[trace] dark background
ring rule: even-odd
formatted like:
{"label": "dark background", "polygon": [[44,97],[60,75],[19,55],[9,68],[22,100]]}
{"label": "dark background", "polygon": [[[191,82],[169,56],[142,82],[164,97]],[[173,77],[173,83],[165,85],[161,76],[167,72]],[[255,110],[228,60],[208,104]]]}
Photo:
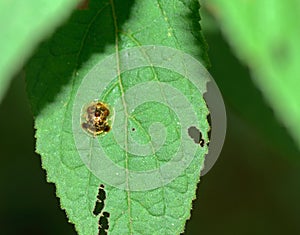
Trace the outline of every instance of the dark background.
{"label": "dark background", "polygon": [[[227,135],[223,150],[216,164],[207,175],[202,178],[197,193],[197,200],[193,202],[192,219],[188,221],[185,234],[190,235],[206,234],[211,235],[233,235],[262,234],[267,235],[300,234],[300,205],[298,201],[300,197],[300,155],[293,142],[272,111],[265,102],[261,93],[255,86],[246,66],[241,64],[235,57],[218,28],[206,32],[207,41],[210,46],[209,54],[212,66],[210,70],[224,96],[228,120]],[[1,157],[0,174],[0,233],[6,235],[72,235],[76,235],[73,226],[67,223],[64,211],[60,209],[59,202],[56,198],[54,185],[46,183],[45,171],[40,168],[40,157],[34,153],[35,146],[33,120],[28,101],[26,97],[24,80],[22,76],[17,76],[13,81],[7,94],[0,106],[0,129],[1,133],[0,150]]]}

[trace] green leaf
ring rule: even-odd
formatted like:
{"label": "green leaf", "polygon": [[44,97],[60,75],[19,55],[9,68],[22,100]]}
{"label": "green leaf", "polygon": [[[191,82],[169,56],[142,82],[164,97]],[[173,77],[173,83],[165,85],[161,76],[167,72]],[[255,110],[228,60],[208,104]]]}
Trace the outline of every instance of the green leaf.
{"label": "green leaf", "polygon": [[78,4],[79,0],[61,0],[43,1],[39,0],[23,1],[13,0],[15,1],[0,1],[0,26],[1,30],[0,47],[1,54],[0,63],[0,100],[1,100],[9,84],[9,80],[21,67],[39,42],[47,35],[52,32],[54,28],[66,18],[74,7]]}
{"label": "green leaf", "polygon": [[[203,162],[208,147],[197,145],[197,151],[190,165],[174,180],[157,188],[141,191],[131,191],[107,184],[104,180],[98,178],[86,167],[79,153],[81,149],[75,144],[72,126],[72,118],[77,122],[82,115],[78,112],[72,115],[75,99],[82,94],[78,91],[86,75],[92,72],[98,72],[93,67],[115,52],[118,56],[121,50],[135,47],[140,48],[145,45],[159,45],[172,47],[186,52],[207,64],[206,46],[200,32],[199,17],[199,5],[197,1],[136,1],[105,1],[95,0],[90,2],[89,11],[76,11],[67,23],[55,32],[52,38],[42,44],[27,66],[27,88],[35,117],[35,123],[37,143],[37,152],[41,154],[43,167],[47,172],[47,180],[55,184],[62,208],[66,210],[70,222],[74,223],[77,231],[80,235],[102,234],[107,227],[107,221],[109,234],[179,234],[183,231],[186,220],[190,217],[190,211]],[[133,170],[141,171],[150,170],[164,165],[178,148],[181,136],[178,120],[179,115],[165,105],[150,100],[130,111],[126,124],[120,126],[130,138],[143,145],[151,140],[148,130],[152,123],[160,122],[165,125],[166,140],[157,153],[138,157],[121,148],[113,134],[119,131],[116,120],[111,122],[112,130],[106,134],[95,138],[84,134],[91,145],[90,149],[82,149],[90,153],[94,148],[93,144],[101,144],[110,159],[116,165],[124,168],[128,171]],[[111,81],[96,98],[107,104],[111,112],[119,114],[120,110],[116,109],[118,98],[122,98],[131,88],[141,83],[154,81],[162,85],[170,85],[180,91],[193,106],[199,123],[197,127],[201,132],[207,144],[209,127],[206,119],[208,111],[205,101],[193,84],[176,72],[153,66],[147,66],[124,72]],[[87,95],[104,82],[100,77],[95,84],[84,91]],[[117,69],[127,62],[121,59]],[[129,104],[125,98],[125,107]],[[93,157],[91,153],[88,157]]]}
{"label": "green leaf", "polygon": [[300,73],[298,67],[300,60],[300,47],[298,41],[300,33],[300,29],[298,25],[298,17],[300,10],[300,6],[299,1],[295,0],[287,1],[272,0],[252,1],[236,0],[232,1],[220,0],[212,0],[207,3],[215,16],[217,17],[228,39],[238,56],[249,65],[256,83],[261,89],[266,99],[275,111],[278,117],[282,120],[300,147],[300,128],[299,124],[300,116],[299,101]]}

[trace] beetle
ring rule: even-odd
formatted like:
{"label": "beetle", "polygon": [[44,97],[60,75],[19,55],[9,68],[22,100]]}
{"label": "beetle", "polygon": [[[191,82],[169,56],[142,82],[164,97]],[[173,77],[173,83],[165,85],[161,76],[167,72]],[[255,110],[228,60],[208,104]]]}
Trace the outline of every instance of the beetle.
{"label": "beetle", "polygon": [[81,127],[88,133],[93,135],[94,137],[103,133],[105,133],[109,132],[111,128],[108,121],[108,116],[109,118],[110,112],[108,107],[105,103],[98,101],[94,101],[85,106],[84,105],[83,111],[81,117],[82,122],[81,123]]}

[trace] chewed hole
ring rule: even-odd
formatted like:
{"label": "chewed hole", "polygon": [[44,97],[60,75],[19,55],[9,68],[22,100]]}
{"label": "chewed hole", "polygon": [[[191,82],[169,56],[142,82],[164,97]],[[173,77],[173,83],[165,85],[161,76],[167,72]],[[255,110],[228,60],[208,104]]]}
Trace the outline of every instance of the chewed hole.
{"label": "chewed hole", "polygon": [[99,216],[100,214],[98,225],[99,232],[98,233],[99,235],[103,235],[107,234],[107,230],[109,227],[109,223],[108,219],[110,215],[108,212],[103,211],[103,209],[105,205],[104,203],[106,198],[106,193],[104,189],[104,185],[102,183],[99,187],[99,188],[95,205],[93,212],[93,213],[95,216]]}
{"label": "chewed hole", "polygon": [[97,200],[94,208],[93,213],[95,216],[98,216],[101,212],[104,206],[104,203]]}
{"label": "chewed hole", "polygon": [[108,227],[109,229],[109,224],[108,220],[109,216],[109,213],[104,212],[102,216],[100,217],[99,222],[99,233],[97,234],[102,235],[106,235],[107,233]]}
{"label": "chewed hole", "polygon": [[104,185],[101,184],[99,188],[97,198],[93,212],[94,215],[97,216],[101,213],[104,207],[104,201],[106,198],[106,194],[104,190]]}
{"label": "chewed hole", "polygon": [[211,137],[211,131],[212,127],[211,122],[211,116],[209,113],[207,116],[207,120],[210,127],[209,131],[208,132],[208,138],[210,141]]}
{"label": "chewed hole", "polygon": [[200,145],[202,147],[204,146],[205,142],[203,138],[202,139],[202,135],[201,131],[194,126],[192,126],[188,128],[188,132],[189,136],[193,139],[195,143]]}
{"label": "chewed hole", "polygon": [[130,130],[134,131],[137,129],[133,128]]}
{"label": "chewed hole", "polygon": [[108,212],[107,212],[103,212],[103,216],[107,217],[108,219],[110,215]]}

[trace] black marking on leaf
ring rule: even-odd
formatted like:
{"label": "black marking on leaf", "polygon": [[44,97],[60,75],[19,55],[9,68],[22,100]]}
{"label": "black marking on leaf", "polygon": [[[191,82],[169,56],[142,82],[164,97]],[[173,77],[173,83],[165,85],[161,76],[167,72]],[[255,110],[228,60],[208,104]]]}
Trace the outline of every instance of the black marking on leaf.
{"label": "black marking on leaf", "polygon": [[194,126],[192,126],[188,128],[188,132],[189,136],[193,139],[195,143],[200,145],[202,147],[204,146],[205,142],[203,138],[202,139],[202,134],[199,129],[198,129]]}
{"label": "black marking on leaf", "polygon": [[133,128],[130,130],[134,131],[137,129]]}

